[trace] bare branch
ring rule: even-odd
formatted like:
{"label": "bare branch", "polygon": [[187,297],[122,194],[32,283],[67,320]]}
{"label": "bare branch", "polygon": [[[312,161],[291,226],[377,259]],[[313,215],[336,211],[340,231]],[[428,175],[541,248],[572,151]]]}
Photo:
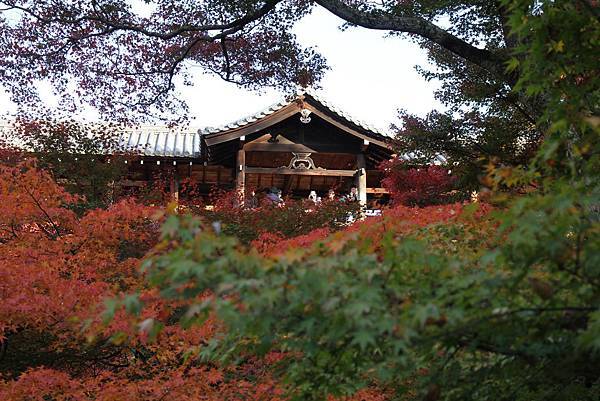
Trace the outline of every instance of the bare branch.
{"label": "bare branch", "polygon": [[223,38],[220,42],[224,58],[224,70],[226,74],[226,80],[229,80],[231,75],[231,66],[229,56],[224,39]]}
{"label": "bare branch", "polygon": [[54,239],[61,236],[59,228],[57,224],[53,220],[46,210],[43,207],[38,200],[28,188],[25,185],[24,188],[29,196],[34,202],[37,207],[44,215],[56,234],[52,234],[46,230],[41,224],[40,227],[50,238]]}
{"label": "bare branch", "polygon": [[[11,9],[17,9],[46,24],[54,23],[71,24],[78,24],[87,21],[100,23],[109,27],[113,30],[132,31],[140,33],[146,36],[167,40],[173,39],[185,33],[196,32],[203,32],[220,30],[224,32],[214,38],[223,37],[238,31],[248,24],[261,18],[270,12],[281,0],[266,0],[263,6],[258,9],[235,20],[222,24],[189,25],[182,25],[168,32],[163,32],[147,29],[144,25],[113,20],[101,15],[98,8],[96,13],[92,15],[85,15],[77,18],[64,20],[64,17],[56,18],[46,18],[25,7],[19,6],[13,3],[4,1],[2,3],[7,5]],[[96,9],[97,2],[93,0],[92,4]]]}
{"label": "bare branch", "polygon": [[505,73],[503,64],[505,60],[487,50],[478,48],[453,35],[421,17],[408,17],[379,13],[375,14],[359,10],[346,4],[341,0],[315,0],[315,2],[349,23],[370,29],[410,33],[426,38],[459,56],[481,67],[508,82],[513,82]]}

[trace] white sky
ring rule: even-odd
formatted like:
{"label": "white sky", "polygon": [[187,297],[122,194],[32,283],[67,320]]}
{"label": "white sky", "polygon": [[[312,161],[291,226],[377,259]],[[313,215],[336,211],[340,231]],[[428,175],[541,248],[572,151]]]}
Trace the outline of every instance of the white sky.
{"label": "white sky", "polygon": [[[385,130],[396,120],[396,109],[401,108],[422,116],[434,108],[444,108],[433,98],[433,92],[438,85],[434,82],[427,82],[415,71],[414,65],[427,65],[425,52],[407,38],[385,37],[385,33],[361,28],[351,28],[343,32],[338,29],[342,21],[324,9],[316,7],[312,14],[301,20],[295,29],[300,43],[306,46],[315,46],[321,54],[325,56],[330,67],[321,83],[322,89],[319,93],[326,99],[354,117]],[[259,93],[241,89],[214,76],[202,73],[200,69],[194,78],[194,87],[180,86],[181,96],[189,105],[193,127],[216,126],[225,124],[254,113],[280,100],[284,94],[269,90]],[[0,119],[6,111],[10,112],[15,110],[7,95],[0,90]],[[86,119],[94,119],[93,112],[82,115]],[[52,99],[48,96],[43,96],[44,101],[51,105]]]}

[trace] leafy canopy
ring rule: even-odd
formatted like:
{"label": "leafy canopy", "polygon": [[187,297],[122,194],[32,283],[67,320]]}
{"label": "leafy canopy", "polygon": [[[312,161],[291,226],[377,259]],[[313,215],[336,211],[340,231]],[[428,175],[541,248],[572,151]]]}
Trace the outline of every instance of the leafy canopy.
{"label": "leafy canopy", "polygon": [[[190,400],[208,394],[227,399],[247,395],[258,399],[283,398],[282,389],[293,398],[307,400],[347,395],[370,386],[380,388],[383,397],[461,400],[593,400],[599,392],[600,324],[600,217],[600,145],[597,59],[600,30],[597,3],[584,0],[475,2],[430,1],[367,3],[324,0],[316,2],[352,23],[376,29],[415,33],[480,68],[483,74],[476,91],[451,94],[461,102],[490,89],[473,111],[486,128],[482,137],[491,139],[519,113],[531,123],[502,137],[497,146],[509,155],[521,136],[535,132],[534,156],[516,162],[490,163],[484,172],[493,197],[507,207],[490,211],[487,206],[446,205],[420,209],[399,207],[381,217],[307,244],[264,255],[240,245],[237,239],[217,233],[192,216],[168,216],[160,239],[143,265],[147,281],[119,259],[120,249],[130,250],[119,229],[109,229],[100,243],[93,241],[112,216],[145,222],[146,212],[129,206],[89,215],[93,224],[84,225],[60,203],[70,199],[51,184],[39,186],[47,195],[32,200],[22,216],[9,201],[0,203],[11,212],[2,215],[4,262],[0,266],[11,280],[0,285],[3,295],[3,335],[26,350],[27,341],[14,341],[25,329],[52,333],[41,343],[62,355],[54,370],[36,366],[14,379],[0,381],[0,395],[17,399],[33,394],[49,397],[107,399],[123,390],[139,399],[160,399],[165,393]],[[112,9],[103,2],[99,14],[83,15],[81,22],[114,32],[152,38],[152,32],[139,32],[139,21],[125,13],[118,1]],[[69,316],[77,316],[101,296],[112,296],[103,315],[85,325],[96,351],[91,353],[78,342]],[[199,2],[241,17],[265,8],[270,19],[279,16],[275,2]],[[47,182],[47,175],[21,178],[18,168],[3,175],[1,195],[11,202],[19,182]],[[500,109],[494,94],[514,96],[525,113]],[[438,31],[426,18],[449,14],[453,29]],[[35,2],[56,27],[73,27],[78,18],[55,22],[46,2]],[[486,50],[472,46],[499,21],[494,10],[501,10],[501,26],[486,41]],[[15,269],[28,269],[30,285],[22,286]],[[40,16],[25,12],[38,36],[49,39],[35,29]],[[94,228],[72,247],[81,226]],[[81,363],[79,372],[70,369],[64,354]],[[73,271],[63,270],[71,255],[79,259]],[[503,190],[516,187],[529,190],[517,196]],[[22,302],[24,292],[40,302],[30,305]],[[200,36],[211,30],[205,26],[188,31]],[[22,200],[31,197],[24,186],[18,193]],[[198,17],[187,9],[178,18]],[[95,373],[101,368],[101,375],[84,375],[87,367]],[[185,29],[172,38],[182,39],[189,32]],[[41,300],[52,302],[47,310],[41,307]],[[24,368],[18,365],[11,374],[17,376]],[[460,117],[459,129],[471,121]],[[40,264],[25,264],[30,256]],[[470,171],[482,175],[481,165]],[[173,33],[169,24],[158,28]],[[138,317],[132,321],[124,312]]]}
{"label": "leafy canopy", "polygon": [[410,225],[410,215],[400,213],[315,243],[314,247],[265,258],[240,250],[233,239],[214,235],[194,219],[184,218],[162,238],[170,247],[144,264],[152,285],[159,288],[163,297],[190,302],[196,294],[210,290],[213,296],[201,304],[191,302],[184,323],[202,322],[208,312],[214,312],[224,324],[224,333],[199,353],[199,358],[231,362],[244,355],[262,355],[271,350],[286,352],[288,357],[280,372],[291,396],[297,399],[325,399],[329,395],[345,395],[375,383],[402,398],[415,389],[429,399],[592,400],[599,392],[600,312],[598,305],[600,285],[600,250],[598,206],[600,201],[598,100],[599,86],[596,60],[600,31],[596,4],[561,1],[531,2],[517,0],[503,2],[516,43],[508,69],[517,73],[512,92],[542,106],[535,120],[535,129],[543,133],[543,141],[532,159],[521,165],[488,165],[486,179],[492,190],[526,186],[534,189],[516,197],[499,190],[492,195],[509,207],[490,213],[476,213],[472,206],[461,212],[447,207],[439,209],[451,220],[433,225],[423,216],[433,215],[432,209],[423,209],[422,222]]}

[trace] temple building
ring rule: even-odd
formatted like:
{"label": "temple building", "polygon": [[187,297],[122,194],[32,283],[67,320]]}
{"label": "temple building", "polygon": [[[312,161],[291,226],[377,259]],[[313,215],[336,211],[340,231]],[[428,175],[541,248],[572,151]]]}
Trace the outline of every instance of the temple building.
{"label": "temple building", "polygon": [[381,161],[390,159],[393,152],[389,143],[389,137],[332,106],[310,90],[300,91],[292,100],[278,103],[261,112],[223,127],[203,129],[196,132],[186,132],[143,130],[132,130],[122,135],[122,149],[139,151],[139,157],[129,161],[129,174],[123,185],[135,186],[152,179],[154,174],[168,172],[171,181],[170,188],[177,196],[179,184],[184,179],[197,187],[200,194],[206,194],[215,186],[225,189],[236,189],[240,195],[273,187],[279,188],[284,196],[305,197],[312,191],[325,194],[331,188],[340,193],[348,192],[352,186],[357,188],[360,202],[366,204],[369,198],[381,196],[386,193],[381,184],[382,174],[376,167]]}

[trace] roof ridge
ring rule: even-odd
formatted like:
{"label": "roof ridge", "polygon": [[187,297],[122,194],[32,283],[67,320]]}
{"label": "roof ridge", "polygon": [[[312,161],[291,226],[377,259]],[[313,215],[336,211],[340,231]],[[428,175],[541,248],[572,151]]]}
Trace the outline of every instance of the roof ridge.
{"label": "roof ridge", "polygon": [[202,135],[210,134],[228,130],[244,126],[273,113],[290,104],[291,104],[291,101],[286,101],[284,97],[281,97],[281,100],[270,105],[257,112],[253,113],[234,121],[221,125],[217,127],[209,127],[201,128],[197,131]]}
{"label": "roof ridge", "polygon": [[312,88],[306,88],[304,93],[309,95],[332,111],[348,121],[349,121],[365,129],[373,132],[387,137],[389,133],[385,132],[374,126],[368,123],[363,120],[358,119],[346,112],[326,98],[322,95],[318,93]]}
{"label": "roof ridge", "polygon": [[198,132],[203,135],[216,133],[242,127],[256,121],[261,118],[265,117],[289,105],[302,96],[308,95],[340,117],[366,130],[378,135],[385,137],[390,137],[389,132],[385,132],[378,128],[345,112],[321,95],[312,87],[297,87],[294,97],[290,100],[286,100],[286,95],[282,96],[280,101],[264,109],[232,122],[216,127],[208,127],[199,129]]}

